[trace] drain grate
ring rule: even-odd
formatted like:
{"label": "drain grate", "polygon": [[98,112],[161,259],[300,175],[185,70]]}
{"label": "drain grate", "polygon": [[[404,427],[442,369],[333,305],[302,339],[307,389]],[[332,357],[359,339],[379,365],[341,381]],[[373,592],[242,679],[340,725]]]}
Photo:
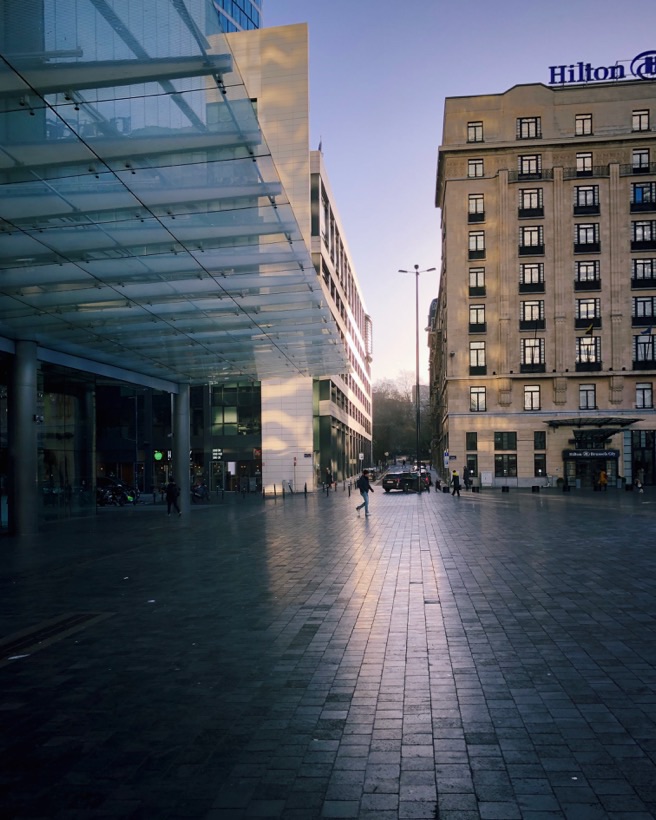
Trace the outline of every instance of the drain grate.
{"label": "drain grate", "polygon": [[0,640],[0,667],[33,653],[105,619],[111,617],[112,613],[66,613],[9,636]]}

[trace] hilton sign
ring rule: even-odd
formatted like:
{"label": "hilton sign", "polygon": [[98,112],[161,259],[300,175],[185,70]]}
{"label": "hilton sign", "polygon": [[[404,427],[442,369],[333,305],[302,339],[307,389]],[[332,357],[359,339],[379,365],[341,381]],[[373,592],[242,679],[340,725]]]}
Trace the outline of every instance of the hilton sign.
{"label": "hilton sign", "polygon": [[624,64],[617,64],[609,66],[594,66],[590,63],[579,62],[575,64],[555,66],[549,66],[550,78],[550,85],[564,85],[584,83],[623,80],[629,78],[652,80],[656,80],[656,51],[645,51],[638,55],[631,61],[628,75]]}

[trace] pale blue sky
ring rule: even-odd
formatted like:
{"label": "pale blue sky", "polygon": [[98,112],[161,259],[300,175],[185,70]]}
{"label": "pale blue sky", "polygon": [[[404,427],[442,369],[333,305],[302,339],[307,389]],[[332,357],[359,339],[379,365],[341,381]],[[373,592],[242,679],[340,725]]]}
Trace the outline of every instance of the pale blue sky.
{"label": "pale blue sky", "polygon": [[437,267],[436,274],[423,274],[420,283],[420,381],[428,381],[428,355],[424,330],[431,299],[437,296],[440,261],[440,213],[434,206],[435,175],[445,97],[502,92],[515,84],[549,82],[549,66],[582,62],[607,66],[656,48],[656,0],[556,0],[546,3],[529,0],[264,0],[263,18],[266,26],[305,22],[309,25],[311,148],[322,140],[325,163],[367,309],[374,321],[373,381],[415,371],[415,278],[397,273],[398,268]]}

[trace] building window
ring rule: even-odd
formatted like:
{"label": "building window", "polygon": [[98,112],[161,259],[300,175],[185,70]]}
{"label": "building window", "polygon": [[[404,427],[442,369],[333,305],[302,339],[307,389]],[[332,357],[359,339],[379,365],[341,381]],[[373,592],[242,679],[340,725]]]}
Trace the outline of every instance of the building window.
{"label": "building window", "polygon": [[517,450],[517,436],[516,432],[511,432],[503,431],[503,432],[494,432],[494,448],[496,451],[501,450]]}
{"label": "building window", "polygon": [[599,185],[585,185],[574,187],[574,207],[573,211],[575,215],[595,214],[599,213]]}
{"label": "building window", "polygon": [[482,412],[486,411],[486,387],[470,387],[470,412]]}
{"label": "building window", "polygon": [[544,290],[544,263],[541,262],[537,263],[520,263],[520,290],[531,290],[535,291],[540,290]]}
{"label": "building window", "polygon": [[544,215],[543,198],[543,189],[539,188],[530,188],[526,189],[520,189],[519,194],[518,217],[538,217]]}
{"label": "building window", "polygon": [[469,122],[467,126],[467,142],[471,143],[484,142],[483,122],[479,121]]}
{"label": "building window", "polygon": [[651,328],[648,328],[639,335],[633,337],[634,355],[634,359],[633,363],[634,369],[643,369],[647,367],[650,369],[654,366],[654,337],[651,336]]}
{"label": "building window", "polygon": [[495,466],[495,477],[501,478],[510,477],[517,477],[517,454],[495,454],[494,460]]}
{"label": "building window", "polygon": [[469,343],[469,351],[470,375],[484,375],[486,370],[486,343],[483,341],[474,341]]}
{"label": "building window", "polygon": [[530,117],[518,118],[516,121],[516,135],[517,139],[532,139],[541,138],[541,118],[539,117]]}
{"label": "building window", "polygon": [[636,383],[636,409],[653,409],[653,394],[652,383]]}
{"label": "building window", "polygon": [[632,112],[632,129],[634,132],[639,131],[650,131],[650,117],[649,110],[637,110]]}
{"label": "building window", "polygon": [[466,450],[471,451],[477,451],[477,432],[466,432]]}
{"label": "building window", "polygon": [[599,286],[600,278],[600,264],[598,259],[593,261],[580,261],[575,262],[575,289],[595,289]]}
{"label": "building window", "polygon": [[656,281],[656,259],[652,258],[644,259],[632,259],[632,284],[641,284],[646,287],[652,287],[655,279]]}
{"label": "building window", "polygon": [[485,296],[485,268],[481,267],[477,267],[475,268],[469,268],[469,296]]}
{"label": "building window", "polygon": [[475,222],[483,222],[485,217],[484,200],[484,194],[469,194],[468,199],[468,220],[470,223]]}
{"label": "building window", "polygon": [[524,385],[524,410],[528,411],[541,410],[540,397],[540,385]]}
{"label": "building window", "polygon": [[579,409],[583,410],[590,409],[588,410],[596,409],[596,386],[593,384],[581,384],[579,387]]}
{"label": "building window", "polygon": [[631,250],[651,250],[656,249],[656,221],[651,220],[632,221],[632,227]]}
{"label": "building window", "polygon": [[544,372],[545,366],[545,342],[544,338],[524,338],[520,340],[520,368],[522,372]]}
{"label": "building window", "polygon": [[574,252],[599,252],[600,248],[599,233],[599,223],[579,223],[574,225]]}
{"label": "building window", "polygon": [[484,177],[484,164],[483,159],[469,159],[468,162],[468,177],[473,178]]}
{"label": "building window", "polygon": [[639,149],[633,149],[632,154],[632,169],[634,173],[645,173],[649,172],[649,149],[645,148],[641,148]]}
{"label": "building window", "polygon": [[546,431],[534,431],[534,450],[546,450]]}
{"label": "building window", "polygon": [[597,364],[601,364],[601,341],[600,337],[586,336],[576,338],[576,365]]}
{"label": "building window", "polygon": [[478,476],[478,458],[477,454],[473,453],[468,453],[466,456],[466,469],[471,479],[472,478]]}
{"label": "building window", "polygon": [[528,179],[530,178],[537,179],[541,178],[542,166],[542,156],[539,154],[534,154],[530,155],[520,155],[518,158],[518,172],[520,178]]}
{"label": "building window", "polygon": [[600,298],[583,298],[576,300],[575,315],[576,320],[579,320],[582,324],[577,326],[586,328],[587,329],[591,320],[599,319],[601,315],[600,310]]}
{"label": "building window", "polygon": [[520,226],[519,231],[519,255],[535,255],[544,253],[544,228],[541,226]]}
{"label": "building window", "polygon": [[546,453],[534,453],[534,477],[542,477],[546,476]]}
{"label": "building window", "polygon": [[651,326],[654,322],[656,302],[656,297],[652,296],[646,296],[644,297],[633,297],[632,302],[632,311],[633,325],[640,325]]}
{"label": "building window", "polygon": [[468,245],[469,249],[469,259],[481,259],[485,258],[485,235],[484,231],[473,231],[469,233],[469,241]]}
{"label": "building window", "polygon": [[632,210],[653,210],[656,203],[656,182],[646,182],[642,183],[633,183],[631,191],[631,200]]}
{"label": "building window", "polygon": [[592,158],[592,153],[588,152],[576,153],[576,170],[577,176],[591,176],[593,171]]}
{"label": "building window", "polygon": [[575,136],[583,136],[592,135],[593,131],[592,124],[593,123],[592,114],[581,114],[575,116]]}
{"label": "building window", "polygon": [[473,304],[469,306],[469,332],[485,332],[486,328],[485,315],[485,304]]}
{"label": "building window", "polygon": [[529,301],[520,301],[520,330],[524,330],[543,329],[545,316],[544,305],[544,300],[533,300]]}

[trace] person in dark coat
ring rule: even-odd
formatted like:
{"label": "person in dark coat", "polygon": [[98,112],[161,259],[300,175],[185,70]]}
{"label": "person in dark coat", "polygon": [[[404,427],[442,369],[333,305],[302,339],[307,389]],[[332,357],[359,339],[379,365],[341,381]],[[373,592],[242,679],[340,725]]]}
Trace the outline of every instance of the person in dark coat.
{"label": "person in dark coat", "polygon": [[453,488],[452,492],[452,496],[458,495],[460,498],[460,477],[457,470],[453,469],[451,483]]}
{"label": "person in dark coat", "polygon": [[179,516],[181,516],[181,512],[178,505],[178,499],[180,491],[172,476],[166,487],[167,515],[170,516],[172,507],[177,511]]}
{"label": "person in dark coat", "polygon": [[362,474],[357,480],[356,485],[359,490],[363,500],[362,504],[358,505],[356,509],[359,515],[361,509],[364,507],[365,511],[365,516],[369,516],[369,492],[374,492],[369,481],[368,471],[364,469]]}

